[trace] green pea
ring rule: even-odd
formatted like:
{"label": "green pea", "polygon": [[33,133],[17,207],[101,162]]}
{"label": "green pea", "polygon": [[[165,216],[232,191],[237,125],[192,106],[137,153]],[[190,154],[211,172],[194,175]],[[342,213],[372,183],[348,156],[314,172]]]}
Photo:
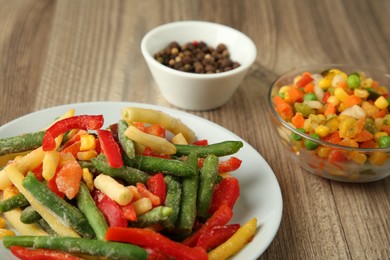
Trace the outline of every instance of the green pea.
{"label": "green pea", "polygon": [[347,84],[349,88],[354,89],[358,88],[360,85],[360,79],[359,75],[355,74],[350,74],[352,75],[349,75],[347,80]]}
{"label": "green pea", "polygon": [[[306,139],[304,140],[304,144],[306,148],[306,149],[311,150],[312,150],[316,149],[319,145],[318,143],[308,139]],[[319,135],[314,133],[312,134],[310,134],[310,136],[316,139],[320,139]]]}
{"label": "green pea", "polygon": [[381,136],[380,138],[379,136],[378,143],[381,148],[386,148],[390,147],[390,136]]}
{"label": "green pea", "polygon": [[304,95],[304,100],[307,101],[315,101],[317,100],[317,96],[313,93],[309,93]]}
{"label": "green pea", "polygon": [[[292,132],[290,136],[291,140],[296,141],[301,141],[303,139],[302,136],[294,132]],[[305,129],[301,128],[297,128],[296,130],[302,133],[305,133]]]}

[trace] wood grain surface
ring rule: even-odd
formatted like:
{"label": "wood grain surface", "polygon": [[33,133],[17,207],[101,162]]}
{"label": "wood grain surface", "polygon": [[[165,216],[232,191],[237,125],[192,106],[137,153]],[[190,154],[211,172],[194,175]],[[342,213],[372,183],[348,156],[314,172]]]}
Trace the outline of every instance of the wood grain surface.
{"label": "wood grain surface", "polygon": [[92,101],[127,101],[148,103],[171,107],[160,94],[140,52],[140,42],[145,33],[160,24],[180,20],[204,20],[225,24],[241,31],[251,37],[257,46],[258,54],[256,61],[238,90],[229,102],[220,109],[202,112],[187,112],[209,119],[239,135],[254,147],[271,166],[281,187],[284,205],[282,221],[277,236],[259,259],[390,259],[390,178],[378,182],[363,184],[349,184],[330,181],[311,175],[296,165],[284,150],[269,122],[266,105],[266,93],[272,82],[283,73],[299,66],[323,63],[344,63],[362,65],[390,71],[390,0],[380,0],[201,0],[197,1],[123,0],[0,0],[0,125],[31,112],[63,104]]}

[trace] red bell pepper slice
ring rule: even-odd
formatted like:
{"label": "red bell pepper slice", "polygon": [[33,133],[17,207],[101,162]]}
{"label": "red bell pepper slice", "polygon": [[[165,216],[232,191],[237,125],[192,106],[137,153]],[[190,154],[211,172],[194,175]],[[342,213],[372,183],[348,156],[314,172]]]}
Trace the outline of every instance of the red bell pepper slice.
{"label": "red bell pepper slice", "polygon": [[109,226],[112,227],[114,226],[119,227],[127,227],[128,224],[120,206],[116,202],[112,200],[106,195],[98,190],[94,190],[93,194],[93,198],[97,206],[107,221]]}
{"label": "red bell pepper slice", "polygon": [[163,254],[162,253],[155,250],[148,249],[150,250],[147,251],[150,251],[148,255],[147,260],[171,260],[171,257],[168,256]]}
{"label": "red bell pepper slice", "polygon": [[241,165],[242,161],[236,157],[232,156],[234,157],[231,157],[227,160],[219,163],[218,168],[219,173],[223,173],[230,172],[237,170]]}
{"label": "red bell pepper slice", "polygon": [[[225,173],[234,171],[238,169],[241,165],[242,161],[236,157],[232,156],[234,157],[230,157],[228,160],[219,162],[218,167],[218,172],[221,173]],[[201,168],[202,168],[204,161],[205,158],[198,158],[198,167]]]}
{"label": "red bell pepper slice", "polygon": [[164,177],[162,173],[157,173],[149,178],[147,181],[147,186],[150,192],[151,192],[160,198],[161,204],[164,204],[166,196],[166,184],[164,180]]}
{"label": "red bell pepper slice", "polygon": [[228,239],[240,228],[240,224],[229,224],[231,225],[217,226],[213,227],[209,232],[206,232],[201,235],[198,240],[196,246],[199,247],[203,248],[207,251],[208,251],[218,246],[223,243]]}
{"label": "red bell pepper slice", "polygon": [[296,82],[296,86],[300,88],[303,88],[304,87],[309,83],[313,81],[313,79],[310,73],[308,72],[304,72],[301,78]]}
{"label": "red bell pepper slice", "polygon": [[165,154],[160,154],[155,152],[149,147],[145,147],[142,153],[143,156],[151,156],[161,158],[170,159],[170,156]]}
{"label": "red bell pepper slice", "polygon": [[115,140],[111,132],[107,130],[105,130],[99,129],[101,130],[97,130],[97,134],[100,141],[100,144],[101,148],[107,159],[108,164],[113,168],[120,168],[124,165],[123,162],[121,153],[120,148],[118,144]]}
{"label": "red bell pepper slice", "polygon": [[65,147],[62,147],[60,151],[63,153],[71,153],[76,159],[77,157],[77,153],[80,152],[81,142],[82,141],[76,141],[71,144]]}
{"label": "red bell pepper slice", "polygon": [[73,129],[94,130],[100,129],[103,125],[104,119],[102,115],[78,115],[80,116],[75,116],[68,118],[63,119],[55,123],[50,127],[49,127],[45,133],[44,138],[42,143],[42,147],[44,151],[49,151],[55,149],[56,145],[55,140],[56,137],[64,133]]}
{"label": "red bell pepper slice", "polygon": [[210,231],[214,226],[220,226],[225,225],[230,221],[233,216],[233,212],[231,208],[225,204],[223,204],[218,210],[214,212],[214,213],[197,231],[187,238],[182,242],[184,245],[191,246],[195,246],[200,236],[205,233]]}
{"label": "red bell pepper slice", "polygon": [[208,145],[208,140],[206,139],[201,139],[203,140],[198,140],[193,142],[193,145],[204,146]]}
{"label": "red bell pepper slice", "polygon": [[193,248],[189,247],[177,242],[173,241],[166,237],[161,234],[151,230],[139,228],[129,228],[113,227],[109,227],[106,234],[105,239],[110,241],[125,242],[131,243],[145,248],[149,248],[176,259],[200,260],[204,259],[208,259],[206,251],[202,248],[197,247]]}
{"label": "red bell pepper slice", "polygon": [[24,247],[18,246],[11,246],[10,249],[13,255],[17,257],[22,260],[59,260],[57,259],[66,260],[82,260],[82,258],[77,257],[68,253],[55,250],[43,249],[29,249]]}
{"label": "red bell pepper slice", "polygon": [[209,210],[209,213],[213,214],[219,208],[223,205],[225,204],[231,208],[233,209],[234,205],[239,197],[240,195],[240,188],[239,183],[237,178],[233,177],[229,177],[221,180],[215,187],[212,199]]}
{"label": "red bell pepper slice", "polygon": [[43,181],[43,178],[44,180],[42,173],[43,165],[42,163],[39,165],[34,169],[32,171],[34,175],[38,180]]}

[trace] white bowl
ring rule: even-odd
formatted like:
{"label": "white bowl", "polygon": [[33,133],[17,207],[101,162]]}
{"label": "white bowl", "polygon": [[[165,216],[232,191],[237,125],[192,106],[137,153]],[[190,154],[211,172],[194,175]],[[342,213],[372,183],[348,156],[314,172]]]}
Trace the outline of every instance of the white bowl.
{"label": "white bowl", "polygon": [[[159,26],[147,33],[142,40],[141,45],[141,50],[147,64],[162,94],[167,101],[177,107],[189,110],[208,110],[220,107],[227,102],[236,90],[245,76],[248,70],[255,60],[257,52],[256,47],[252,40],[244,34],[234,29],[224,25],[202,21],[179,21]],[[239,67],[229,71],[211,74],[201,74],[179,71],[166,66],[155,60],[154,55],[155,54],[168,46],[173,41],[177,42],[181,45],[195,41],[204,41],[208,46],[216,48],[218,44],[222,43],[226,45],[230,54],[232,60],[240,63]]]}

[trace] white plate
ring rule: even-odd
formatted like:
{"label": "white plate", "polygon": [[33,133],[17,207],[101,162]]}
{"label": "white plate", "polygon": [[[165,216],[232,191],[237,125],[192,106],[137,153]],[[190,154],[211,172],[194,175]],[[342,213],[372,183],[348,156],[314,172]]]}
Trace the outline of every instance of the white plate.
{"label": "white plate", "polygon": [[[180,111],[168,108],[152,105],[124,102],[91,102],[65,105],[51,108],[39,111],[23,116],[0,127],[0,138],[12,136],[28,132],[36,131],[45,127],[51,123],[55,118],[63,114],[70,109],[74,108],[77,114],[103,114],[105,121],[105,126],[117,122],[121,116],[120,112],[122,108],[132,106],[150,108],[162,111],[181,120],[191,128],[196,134],[198,139],[207,139],[212,143],[229,140],[239,140],[243,142],[245,146],[235,155],[243,161],[239,170],[233,174],[238,178],[241,186],[241,195],[234,209],[234,216],[230,223],[238,223],[243,224],[251,218],[256,217],[258,221],[258,230],[254,238],[245,248],[235,255],[233,259],[256,259],[265,251],[272,241],[276,234],[279,227],[282,215],[282,198],[280,188],[276,178],[272,170],[260,154],[250,145],[235,134],[220,126],[203,118]],[[16,259],[4,247],[0,246],[0,254],[3,259]]]}

